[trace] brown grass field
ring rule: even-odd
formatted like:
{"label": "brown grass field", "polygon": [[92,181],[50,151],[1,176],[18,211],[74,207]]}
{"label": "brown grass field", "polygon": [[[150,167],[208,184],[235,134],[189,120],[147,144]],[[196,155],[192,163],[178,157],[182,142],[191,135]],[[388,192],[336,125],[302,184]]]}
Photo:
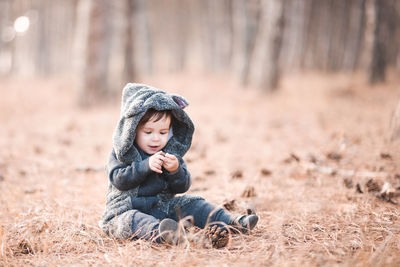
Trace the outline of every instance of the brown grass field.
{"label": "brown grass field", "polygon": [[283,81],[281,90],[273,94],[265,94],[254,88],[239,88],[226,77],[205,77],[189,74],[185,75],[165,75],[140,81],[185,96],[191,103],[187,110],[196,125],[192,148],[184,158],[192,175],[192,186],[188,194],[197,194],[220,206],[233,200],[233,212],[241,213],[250,208],[255,209],[260,217],[259,223],[250,235],[234,235],[226,248],[214,249],[202,241],[203,231],[188,233],[187,241],[180,246],[155,245],[145,241],[118,241],[105,236],[97,226],[104,207],[108,181],[103,169],[111,146],[111,135],[119,117],[120,98],[85,109],[77,107],[77,93],[73,84],[66,79],[45,80],[2,78],[0,84],[0,266],[315,266],[400,266],[400,188],[400,141],[389,142],[388,137],[391,113],[400,98],[399,79],[390,79],[386,84],[372,87],[366,84],[363,77],[338,75],[308,74],[294,76]]}

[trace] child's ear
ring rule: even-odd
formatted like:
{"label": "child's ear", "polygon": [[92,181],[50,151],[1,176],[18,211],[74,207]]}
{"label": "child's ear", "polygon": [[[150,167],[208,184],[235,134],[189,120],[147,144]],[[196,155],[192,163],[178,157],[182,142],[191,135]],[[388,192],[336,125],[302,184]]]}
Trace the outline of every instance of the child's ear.
{"label": "child's ear", "polygon": [[137,93],[142,89],[145,89],[147,86],[143,84],[132,83],[128,83],[124,88],[122,94],[121,116],[130,117],[135,115],[143,111],[142,107],[143,105],[143,94],[139,95],[137,95],[141,93]]}
{"label": "child's ear", "polygon": [[173,99],[175,103],[177,103],[180,108],[183,109],[187,106],[189,105],[188,101],[182,97],[177,95],[173,95],[172,98]]}

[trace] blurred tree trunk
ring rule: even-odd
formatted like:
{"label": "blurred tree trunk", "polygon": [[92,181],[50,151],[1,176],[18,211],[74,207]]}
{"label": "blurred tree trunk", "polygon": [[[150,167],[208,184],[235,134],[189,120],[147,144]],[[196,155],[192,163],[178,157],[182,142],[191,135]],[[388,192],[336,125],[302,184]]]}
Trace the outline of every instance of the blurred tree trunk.
{"label": "blurred tree trunk", "polygon": [[399,18],[399,10],[397,9],[398,5],[395,0],[375,0],[375,22],[374,39],[372,55],[372,61],[370,70],[369,80],[372,84],[385,81],[386,70],[389,65],[395,65],[398,52],[399,41],[398,32],[398,28],[400,23]]}
{"label": "blurred tree trunk", "polygon": [[[332,71],[337,71],[341,69],[344,57],[344,53],[346,50],[346,45],[351,24],[349,24],[350,18],[350,1],[344,0],[331,0],[331,14],[330,20],[328,24],[330,27],[330,35],[329,46],[327,64],[327,68]],[[354,38],[354,36],[351,37]]]}
{"label": "blurred tree trunk", "polygon": [[375,0],[375,24],[372,60],[369,79],[370,83],[375,83],[379,82],[384,81],[385,77],[386,65],[386,58],[384,46],[384,42],[386,37],[385,32],[384,12],[385,8],[384,9],[385,0]]}
{"label": "blurred tree trunk", "polygon": [[13,52],[12,54],[13,47],[11,38],[13,34],[12,29],[8,23],[11,19],[9,18],[12,17],[11,10],[12,0],[7,0],[5,1],[0,1],[0,75],[4,74],[7,75],[11,73],[12,69],[12,62]]}
{"label": "blurred tree trunk", "polygon": [[203,16],[204,22],[205,27],[203,28],[205,39],[204,45],[205,57],[206,61],[205,62],[206,68],[213,71],[217,71],[217,57],[216,53],[217,47],[216,49],[217,44],[216,23],[216,19],[218,12],[218,7],[216,3],[218,1],[210,0],[206,0],[202,2],[203,6],[203,11],[205,15]]}
{"label": "blurred tree trunk", "polygon": [[285,24],[285,13],[287,1],[282,0],[277,8],[278,15],[274,24],[274,28],[272,34],[272,44],[270,52],[271,61],[266,67],[267,72],[262,81],[261,87],[267,90],[273,90],[277,89],[281,74],[280,55],[281,57],[282,46]]}
{"label": "blurred tree trunk", "polygon": [[242,86],[243,85],[248,85],[249,75],[252,57],[254,50],[257,35],[259,26],[260,10],[260,1],[258,0],[253,1],[239,0],[234,0],[232,8],[233,24],[233,36],[232,40],[233,44],[233,50],[232,54],[233,68]]}
{"label": "blurred tree trunk", "polygon": [[[15,37],[12,41],[12,60],[11,73],[19,75],[28,76],[32,76],[35,71],[35,63],[33,59],[35,54],[35,50],[33,45],[31,45],[35,43],[35,35],[32,29],[31,24],[30,29],[22,33],[15,33]],[[27,2],[22,2],[12,1],[10,8],[11,15],[10,18],[11,19],[10,26],[14,26],[15,19],[26,14],[31,7],[31,3]]]}
{"label": "blurred tree trunk", "polygon": [[217,46],[217,54],[221,56],[219,56],[219,68],[224,71],[231,67],[232,61],[233,41],[233,6],[231,0],[215,1],[219,2],[220,18],[217,23],[218,30],[217,35],[218,39]]}
{"label": "blurred tree trunk", "polygon": [[206,63],[206,68],[215,71],[225,71],[230,66],[232,54],[232,6],[231,1],[225,0],[216,1],[212,0],[206,0],[203,4],[203,10],[205,14],[204,19],[204,23],[206,26],[204,27]]}
{"label": "blurred tree trunk", "polygon": [[387,62],[388,66],[393,66],[396,64],[396,60],[399,50],[400,42],[400,35],[399,37],[400,31],[400,6],[399,1],[395,0],[387,0],[387,2],[384,6],[386,9],[383,15],[384,15],[386,27],[386,31],[387,31],[385,43],[386,53]]}
{"label": "blurred tree trunk", "polygon": [[[312,0],[305,0],[303,3],[303,16],[305,17],[304,30],[299,39],[303,39],[303,51],[298,57],[300,61],[299,66],[303,69],[319,69],[331,71],[354,70],[359,63],[364,47],[365,30],[366,20],[366,0],[357,0],[353,1],[341,0],[328,0],[324,1]],[[287,34],[296,35],[289,28]],[[295,33],[301,31],[300,27]],[[294,11],[298,14],[298,8]],[[293,23],[289,27],[293,28]],[[294,16],[290,16],[292,20]],[[294,41],[289,42],[294,44]]]}
{"label": "blurred tree trunk", "polygon": [[73,48],[73,73],[76,78],[78,85],[79,98],[78,101],[80,104],[84,105],[85,80],[86,58],[86,52],[88,48],[87,43],[87,39],[89,28],[89,24],[91,4],[91,0],[78,0],[76,4],[76,19],[73,44],[72,50]]}
{"label": "blurred tree trunk", "polygon": [[28,32],[33,35],[32,43],[26,40],[24,41],[30,44],[32,52],[31,60],[35,65],[33,73],[45,76],[56,74],[63,72],[67,72],[74,67],[70,59],[72,50],[71,42],[76,21],[75,10],[75,1],[65,1],[58,3],[47,0],[33,1],[27,12],[30,20],[31,26]]}
{"label": "blurred tree trunk", "polygon": [[315,32],[316,25],[315,20],[316,16],[314,15],[316,14],[315,10],[316,8],[314,4],[313,4],[315,0],[305,0],[304,12],[303,16],[305,17],[304,28],[305,26],[304,34],[303,39],[304,37],[304,46],[301,54],[299,59],[300,63],[300,68],[303,69],[309,67],[311,59],[312,51],[312,44],[315,43],[315,42],[317,35]]}
{"label": "blurred tree trunk", "polygon": [[[364,43],[363,41],[365,36],[366,18],[366,0],[359,0],[352,2],[350,9],[350,16],[349,27],[354,34],[347,34],[347,44],[346,48],[344,52],[343,69],[355,71],[358,66],[362,50],[364,49],[363,45]],[[346,32],[347,25],[344,25],[345,30]]]}
{"label": "blurred tree trunk", "polygon": [[134,66],[135,76],[139,75],[139,72],[147,74],[153,74],[153,65],[154,61],[153,48],[154,47],[153,40],[154,39],[151,31],[150,18],[152,11],[148,0],[133,0],[134,2],[133,25],[131,25],[135,34],[133,42],[134,42],[134,52],[133,50],[134,58]]}
{"label": "blurred tree trunk", "polygon": [[264,90],[269,91],[277,89],[280,76],[280,57],[282,45],[284,26],[285,6],[288,1],[274,0],[262,2],[262,14],[260,20],[260,27],[255,49],[254,59],[252,62],[252,81],[258,86]]}
{"label": "blurred tree trunk", "polygon": [[111,19],[110,15],[111,2],[104,0],[98,0],[96,1],[91,1],[91,4],[89,16],[89,24],[87,40],[86,58],[84,74],[84,85],[80,101],[84,105],[93,103],[100,98],[105,95],[108,90],[108,72],[110,53],[111,30],[110,23]]}
{"label": "blurred tree trunk", "polygon": [[305,59],[305,67],[311,69],[315,68],[321,70],[326,70],[328,66],[329,58],[328,58],[331,47],[334,40],[332,37],[332,26],[333,21],[332,19],[336,20],[339,18],[333,17],[332,10],[332,0],[321,1],[317,0],[311,0],[310,5],[310,17],[308,25],[308,31],[307,56]]}
{"label": "blurred tree trunk", "polygon": [[48,31],[49,24],[48,21],[48,9],[49,9],[47,1],[44,0],[39,2],[35,2],[35,7],[38,12],[38,16],[41,18],[38,22],[36,49],[36,53],[37,71],[40,75],[45,75],[50,73],[50,67],[49,56],[48,54],[50,42],[48,39],[50,35]]}
{"label": "blurred tree trunk", "polygon": [[125,52],[124,55],[124,75],[123,80],[126,82],[135,80],[134,65],[134,42],[133,37],[134,27],[133,22],[134,6],[134,0],[126,0],[125,15],[125,43],[124,48]]}
{"label": "blurred tree trunk", "polygon": [[170,55],[172,56],[171,61],[171,66],[173,71],[183,71],[185,68],[186,61],[188,50],[188,44],[187,46],[189,35],[190,19],[188,16],[189,2],[185,0],[173,0],[170,6],[173,10],[170,10],[170,16],[168,20],[171,27],[171,33],[169,41],[171,45],[171,51]]}
{"label": "blurred tree trunk", "polygon": [[289,0],[287,6],[286,15],[286,25],[284,33],[283,40],[282,54],[286,56],[281,57],[282,69],[297,69],[301,67],[301,63],[302,55],[304,54],[306,37],[306,30],[307,20],[308,16],[309,0]]}

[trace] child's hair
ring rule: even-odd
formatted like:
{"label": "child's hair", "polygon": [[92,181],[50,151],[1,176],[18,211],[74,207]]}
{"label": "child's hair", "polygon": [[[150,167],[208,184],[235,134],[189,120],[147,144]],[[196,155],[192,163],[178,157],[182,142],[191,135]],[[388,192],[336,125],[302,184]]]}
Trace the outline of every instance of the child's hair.
{"label": "child's hair", "polygon": [[154,119],[155,122],[158,121],[164,117],[164,116],[172,118],[171,119],[171,123],[173,118],[171,110],[164,110],[160,111],[155,109],[149,108],[139,122],[138,126],[136,127],[138,128],[149,121],[149,120]]}

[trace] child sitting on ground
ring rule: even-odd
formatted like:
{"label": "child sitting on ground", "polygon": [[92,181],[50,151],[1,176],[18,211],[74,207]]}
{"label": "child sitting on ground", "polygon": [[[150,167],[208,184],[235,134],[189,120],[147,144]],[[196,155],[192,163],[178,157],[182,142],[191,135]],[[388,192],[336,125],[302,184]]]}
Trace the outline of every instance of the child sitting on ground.
{"label": "child sitting on ground", "polygon": [[113,148],[106,167],[110,181],[107,195],[106,206],[100,224],[105,233],[120,239],[139,238],[160,242],[176,243],[179,230],[177,220],[191,215],[195,226],[203,228],[217,222],[222,223],[217,227],[213,227],[215,242],[227,232],[221,231],[223,224],[230,225],[243,232],[253,229],[257,223],[258,215],[232,215],[199,197],[190,195],[174,196],[188,190],[191,184],[190,175],[182,158],[190,147],[194,130],[194,126],[191,120],[184,110],[188,103],[183,97],[165,92],[149,86],[140,84],[127,84],[123,91],[120,119],[113,135]]}

